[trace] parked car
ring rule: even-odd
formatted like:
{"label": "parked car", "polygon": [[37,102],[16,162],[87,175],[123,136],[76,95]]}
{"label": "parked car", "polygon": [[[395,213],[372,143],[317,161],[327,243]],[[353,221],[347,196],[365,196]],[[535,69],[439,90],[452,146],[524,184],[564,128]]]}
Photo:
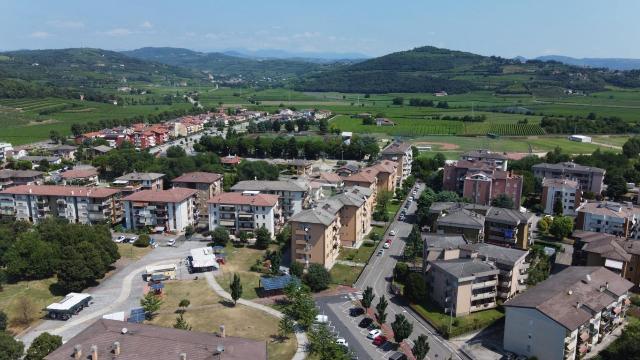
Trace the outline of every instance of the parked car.
{"label": "parked car", "polygon": [[349,345],[347,341],[345,341],[347,340],[343,338],[340,338],[336,339],[336,344],[346,347],[350,346]]}
{"label": "parked car", "polygon": [[379,335],[373,339],[373,344],[377,346],[381,346],[387,342],[387,340],[386,336],[382,335]]}
{"label": "parked car", "polygon": [[367,336],[370,339],[374,339],[382,334],[382,330],[378,329],[374,329],[370,331],[369,332]]}
{"label": "parked car", "polygon": [[171,239],[167,242],[167,246],[175,246],[176,242],[176,240],[177,239],[173,238]]}
{"label": "parked car", "polygon": [[158,243],[155,239],[151,238],[150,239],[149,245],[153,248],[157,248],[158,247]]}
{"label": "parked car", "polygon": [[390,360],[407,360],[407,356],[403,353],[399,352],[396,352],[390,356],[389,359]]}
{"label": "parked car", "polygon": [[387,238],[386,243],[391,244],[393,240],[391,238]]}
{"label": "parked car", "polygon": [[137,235],[133,235],[129,237],[125,240],[128,243],[133,243],[138,240],[139,237]]}
{"label": "parked car", "polygon": [[116,239],[113,240],[117,243],[121,243],[125,241],[126,239],[127,238],[123,235],[118,236]]}
{"label": "parked car", "polygon": [[367,328],[373,323],[373,319],[369,318],[370,317],[365,317],[359,322],[358,326],[361,328]]}
{"label": "parked car", "polygon": [[382,256],[384,251],[385,250],[381,249],[377,252],[377,256]]}
{"label": "parked car", "polygon": [[316,315],[314,322],[318,324],[328,323],[328,316],[326,315]]}
{"label": "parked car", "polygon": [[396,234],[395,230],[391,230],[389,233],[390,236],[395,236]]}
{"label": "parked car", "polygon": [[364,309],[360,307],[355,307],[350,309],[350,316],[355,317],[359,316],[364,314]]}
{"label": "parked car", "polygon": [[384,250],[385,249],[388,249],[390,246],[391,245],[387,242],[386,241],[383,245]]}

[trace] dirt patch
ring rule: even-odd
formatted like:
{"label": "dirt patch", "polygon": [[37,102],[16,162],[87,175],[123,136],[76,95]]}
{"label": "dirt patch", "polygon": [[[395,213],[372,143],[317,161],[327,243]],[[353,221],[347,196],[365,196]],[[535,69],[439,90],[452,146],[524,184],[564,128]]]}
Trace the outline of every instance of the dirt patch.
{"label": "dirt patch", "polygon": [[40,125],[51,124],[60,123],[60,121],[53,119],[46,119],[48,120],[38,121],[30,121],[24,126],[35,126]]}
{"label": "dirt patch", "polygon": [[92,107],[88,107],[90,108],[77,109],[73,110],[65,110],[61,112],[68,113],[77,113],[90,112],[96,109]]}
{"label": "dirt patch", "polygon": [[450,143],[438,142],[417,142],[412,145],[419,146],[421,146],[430,145],[439,147],[439,150],[455,150],[459,149],[459,145]]}

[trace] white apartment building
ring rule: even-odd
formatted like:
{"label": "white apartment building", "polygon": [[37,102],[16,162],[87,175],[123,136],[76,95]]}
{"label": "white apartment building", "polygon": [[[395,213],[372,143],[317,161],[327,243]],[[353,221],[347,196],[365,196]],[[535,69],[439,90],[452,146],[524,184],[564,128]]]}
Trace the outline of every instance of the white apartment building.
{"label": "white apartment building", "polygon": [[309,191],[309,186],[305,183],[300,181],[288,180],[262,181],[260,180],[252,180],[248,181],[240,181],[230,189],[234,192],[256,191],[265,194],[273,194],[279,196],[279,203],[282,209],[282,214],[286,219],[301,211],[306,207],[308,201]]}
{"label": "white apartment building", "polygon": [[394,142],[388,146],[381,152],[380,156],[382,159],[391,160],[396,162],[401,166],[398,166],[398,171],[396,179],[398,185],[400,185],[407,177],[411,175],[411,171],[413,158],[413,152],[410,143],[402,142]]}
{"label": "white apartment building", "polygon": [[13,150],[12,144],[4,142],[0,142],[0,164],[3,162],[12,154]]}
{"label": "white apartment building", "polygon": [[156,173],[144,173],[132,172],[134,173],[129,173],[115,179],[112,186],[121,188],[123,192],[128,193],[143,190],[163,190],[163,178],[166,174]]}
{"label": "white apartment building", "polygon": [[237,192],[229,192],[221,193],[211,198],[208,202],[209,224],[209,229],[213,230],[219,227],[223,227],[233,234],[238,234],[241,232],[251,232],[259,228],[263,227],[268,230],[272,237],[275,235],[277,227],[282,224],[282,218],[278,201],[279,196],[270,194],[264,194],[254,191],[245,191],[241,193]]}
{"label": "white apartment building", "polygon": [[576,216],[576,210],[582,203],[582,193],[578,181],[561,178],[545,178],[542,183],[543,188],[542,197],[541,199],[545,214],[554,214],[554,207],[558,198],[562,205],[562,215],[567,216]]}
{"label": "white apartment building", "polygon": [[588,202],[583,204],[576,210],[577,214],[575,225],[575,230],[580,230],[605,233],[627,237],[637,237],[638,219],[640,215],[640,208],[636,208],[630,202],[625,204],[614,202],[600,201],[602,202]]}
{"label": "white apartment building", "polygon": [[177,188],[173,188],[168,190],[144,190],[133,193],[122,199],[125,219],[125,227],[130,230],[145,228],[150,228],[157,232],[167,231],[172,232],[183,232],[187,226],[195,224],[199,215],[195,205],[195,197],[197,190],[193,189]]}
{"label": "white apartment building", "polygon": [[88,187],[46,185],[21,185],[12,187],[0,192],[0,216],[17,220],[22,220],[37,223],[48,217],[57,217],[66,219],[71,223],[93,224],[98,223],[118,223],[121,219],[122,213],[119,201],[119,191],[115,189]]}
{"label": "white apartment building", "polygon": [[534,357],[547,360],[570,360],[581,359],[599,342],[610,335],[612,331],[623,324],[630,303],[628,291],[633,287],[633,283],[602,267],[580,267],[574,266],[564,270],[505,303],[504,349],[529,358]]}

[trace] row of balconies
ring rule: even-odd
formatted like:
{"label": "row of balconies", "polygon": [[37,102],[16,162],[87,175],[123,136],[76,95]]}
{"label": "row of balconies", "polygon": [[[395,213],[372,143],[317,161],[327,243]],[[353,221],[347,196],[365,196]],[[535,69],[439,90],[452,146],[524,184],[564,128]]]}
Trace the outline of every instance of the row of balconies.
{"label": "row of balconies", "polygon": [[470,306],[470,311],[472,312],[477,311],[484,310],[496,307],[496,303],[494,302],[491,302],[483,304],[475,305]]}
{"label": "row of balconies", "polygon": [[490,298],[495,298],[497,294],[496,291],[490,291],[492,292],[488,292],[482,293],[472,294],[471,299],[472,301],[477,300],[485,299]]}
{"label": "row of balconies", "polygon": [[472,289],[478,289],[483,288],[492,287],[496,286],[497,282],[497,280],[490,280],[488,281],[472,283]]}

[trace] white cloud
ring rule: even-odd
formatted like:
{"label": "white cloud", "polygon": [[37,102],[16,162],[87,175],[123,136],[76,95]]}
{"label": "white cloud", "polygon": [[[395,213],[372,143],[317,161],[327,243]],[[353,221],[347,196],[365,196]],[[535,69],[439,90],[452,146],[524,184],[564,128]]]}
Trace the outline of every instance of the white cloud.
{"label": "white cloud", "polygon": [[110,36],[127,36],[132,34],[132,31],[126,28],[114,28],[103,33]]}
{"label": "white cloud", "polygon": [[47,24],[57,28],[82,28],[86,25],[81,21],[65,20],[55,20],[47,22]]}
{"label": "white cloud", "polygon": [[142,28],[149,29],[153,28],[153,24],[149,21],[147,20],[145,21],[140,25]]}
{"label": "white cloud", "polygon": [[35,38],[41,39],[48,38],[52,36],[50,33],[42,31],[37,31],[30,34],[30,37]]}

